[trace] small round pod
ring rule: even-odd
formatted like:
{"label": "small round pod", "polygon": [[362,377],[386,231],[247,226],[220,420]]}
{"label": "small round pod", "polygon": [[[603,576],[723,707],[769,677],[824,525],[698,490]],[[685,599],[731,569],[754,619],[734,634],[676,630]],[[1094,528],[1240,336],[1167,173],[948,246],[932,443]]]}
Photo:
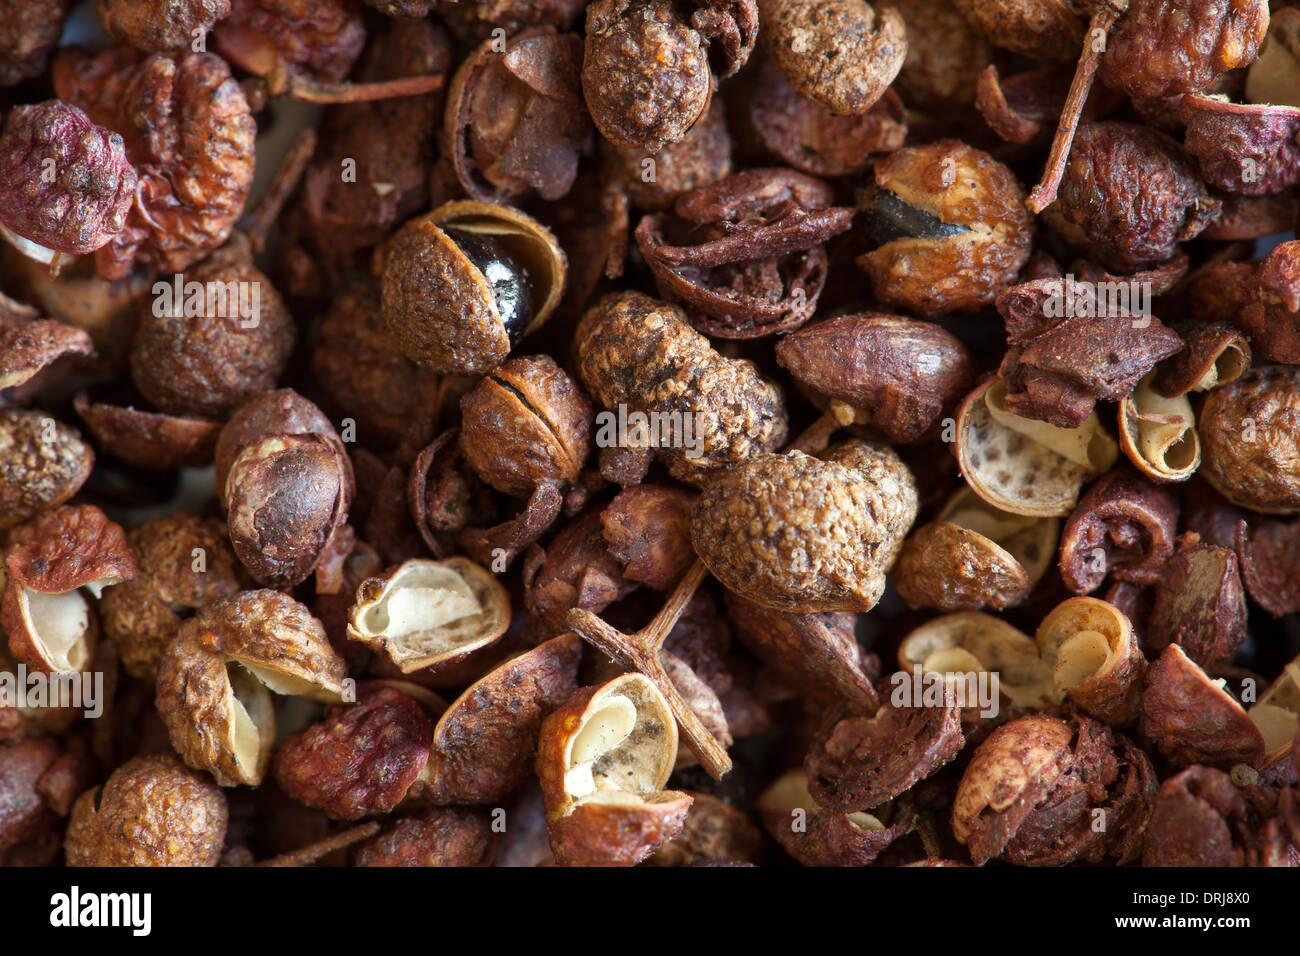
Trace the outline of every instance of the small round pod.
{"label": "small round pod", "polygon": [[678,141],[665,147],[656,154],[650,164],[644,149],[637,147],[617,147],[602,138],[600,152],[603,165],[624,189],[637,209],[650,212],[670,210],[679,195],[723,179],[732,172],[732,142],[728,131],[723,100],[714,101],[698,122]]}
{"label": "small round pod", "polygon": [[[903,638],[898,651],[898,662],[905,671],[954,675],[949,680],[965,679],[966,675],[986,672],[996,675],[999,693],[1018,708],[1037,710],[1059,704],[1064,694],[1053,684],[1052,661],[1043,658],[1035,641],[1003,620],[978,612],[957,612],[938,617],[913,630]],[[968,716],[979,708],[964,708]]]}
{"label": "small round pod", "polygon": [[515,357],[491,373],[461,399],[461,441],[466,461],[482,479],[501,492],[519,497],[529,496],[539,484],[572,485],[577,482],[590,450],[590,427],[593,409],[574,381],[548,355]]}
{"label": "small round pod", "polygon": [[557,862],[566,866],[630,866],[640,862],[681,832],[693,798],[684,792],[662,790],[673,771],[678,749],[677,724],[667,702],[647,676],[629,672],[601,685],[579,689],[542,723],[536,762],[552,845]]}
{"label": "small round pod", "polygon": [[901,801],[850,813],[827,810],[819,805],[809,791],[804,769],[793,769],[782,775],[757,797],[757,811],[765,829],[792,857],[805,866],[830,866],[855,867],[869,865],[893,842],[910,832],[915,824],[915,816]]}
{"label": "small round pod", "polygon": [[1266,774],[1273,768],[1284,769],[1284,763],[1292,762],[1292,774],[1296,768],[1291,756],[1293,743],[1300,739],[1300,656],[1287,664],[1282,673],[1247,711],[1247,715],[1259,730],[1264,742],[1264,756],[1259,769]]}
{"label": "small round pod", "polygon": [[1269,366],[1252,369],[1235,382],[1212,390],[1202,405],[1198,427],[1203,450],[1201,473],[1230,503],[1265,514],[1294,514],[1300,511],[1300,367]]}
{"label": "small round pod", "polygon": [[960,405],[956,418],[956,449],[959,466],[968,485],[984,500],[1000,510],[1020,515],[1038,517],[1065,517],[1073,511],[1085,481],[1108,470],[1118,460],[1118,444],[1105,432],[1095,411],[1076,429],[1066,429],[1015,415],[1006,409],[1005,382],[994,377],[976,387]]}
{"label": "small round pod", "polygon": [[1264,760],[1265,742],[1259,729],[1236,699],[1189,658],[1178,644],[1170,644],[1149,667],[1141,696],[1139,732],[1141,738],[1153,742],[1167,761],[1180,768],[1198,764],[1227,767],[1244,762],[1257,768]]}
{"label": "small round pod", "polygon": [[347,476],[332,443],[319,435],[271,435],[244,448],[233,461],[225,483],[224,501],[231,543],[237,556],[256,581],[269,587],[293,587],[307,579],[321,562],[338,528],[345,522],[348,499]]}
{"label": "small round pod", "polygon": [[940,610],[1003,610],[1021,603],[1041,579],[1052,561],[1060,531],[1060,519],[1016,515],[996,509],[965,486],[951,498],[935,521],[918,529],[905,542],[893,571],[893,579],[901,597],[913,608],[930,608]]}
{"label": "small round pod", "polygon": [[497,835],[493,827],[494,820],[484,808],[445,807],[432,809],[419,815],[402,818],[388,831],[359,846],[354,858],[354,866],[370,867],[417,866],[426,867],[466,867],[491,865],[496,852]]}
{"label": "small round pod", "polygon": [[1187,480],[1196,472],[1201,460],[1201,448],[1192,406],[1186,394],[1171,398],[1164,397],[1152,387],[1157,372],[1153,371],[1141,380],[1133,392],[1121,401],[1119,407],[1119,438],[1121,450],[1146,477],[1156,482],[1174,482]]}
{"label": "small round pod", "polygon": [[884,8],[878,13],[865,0],[770,0],[764,11],[764,23],[769,31],[768,44],[776,62],[801,94],[837,115],[860,115],[866,113],[888,89],[904,65],[908,50],[907,28],[900,12],[892,8]]}
{"label": "small round pod", "polygon": [[98,0],[98,14],[105,31],[117,42],[151,53],[166,52],[188,47],[210,31],[213,25],[231,14],[231,0]]}
{"label": "small round pod", "polygon": [[714,80],[701,34],[679,17],[677,5],[669,0],[597,0],[587,6],[585,47],[582,68],[582,83],[585,100],[600,135],[616,146],[639,147],[650,155],[683,138],[708,109],[713,93]]}
{"label": "small round pod", "polygon": [[927,316],[990,306],[1000,292],[1014,283],[1031,252],[1034,222],[1024,205],[1025,193],[1011,170],[988,154],[956,140],[943,140],[925,145],[897,150],[876,164],[873,178],[859,195],[860,229],[875,248],[855,260],[869,276],[875,295],[885,303]]}
{"label": "small round pod", "polygon": [[1139,650],[1131,622],[1119,609],[1104,601],[1088,597],[1074,597],[1063,602],[1047,615],[1038,628],[1035,639],[1044,658],[1054,657],[1053,682],[1058,694],[1062,694],[1091,716],[1113,727],[1120,728],[1132,724],[1138,717],[1140,696],[1147,663]]}
{"label": "small round pod", "polygon": [[757,455],[724,472],[707,487],[695,503],[691,532],[693,547],[710,571],[730,590],[764,607],[798,613],[871,610],[879,600],[885,587],[885,575],[917,513],[918,499],[914,478],[892,449],[855,442],[864,449],[863,462],[826,461],[797,452]]}
{"label": "small round pod", "polygon": [[94,461],[93,449],[81,439],[77,431],[36,409],[6,409],[0,412],[0,529],[20,524],[61,505],[75,494],[90,476]]}
{"label": "small round pod", "polygon": [[186,767],[173,754],[154,754],[134,758],[115,770],[105,783],[82,794],[74,805],[64,843],[67,864],[74,867],[175,866],[217,866],[223,851],[228,819],[227,801],[221,790],[204,775]]}
{"label": "small round pod", "polygon": [[553,234],[536,220],[511,207],[473,201],[453,201],[406,223],[377,254],[383,322],[404,354],[422,366],[444,374],[484,374],[501,365],[520,339],[539,328],[550,316],[563,296],[568,259]]}
{"label": "small round pod", "polygon": [[492,573],[462,556],[441,560],[413,559],[361,583],[348,618],[347,637],[385,655],[404,675],[420,670],[422,678],[433,678],[497,643],[506,632],[511,618],[509,594]]}
{"label": "small round pod", "polygon": [[576,688],[576,676],[582,653],[582,641],[576,634],[566,633],[506,661],[469,686],[443,713],[434,727],[428,768],[414,796],[435,804],[492,804],[528,781],[544,718],[567,700]]}
{"label": "small round pod", "polygon": [[113,457],[135,467],[151,470],[173,471],[183,468],[204,468],[212,463],[215,447],[222,428],[222,422],[152,412],[126,405],[113,404],[110,400],[98,400],[91,392],[81,391],[74,397],[74,408],[99,447],[110,449]]}
{"label": "small round pod", "polygon": [[1077,0],[953,0],[953,4],[975,30],[997,46],[1036,60],[1067,60],[1077,56],[1085,35],[1087,24],[1085,5]]}
{"label": "small round pod", "polygon": [[301,604],[277,590],[243,591],[208,604],[184,623],[159,664],[155,702],[174,748],[190,767],[209,771],[220,786],[259,785],[268,767],[275,738],[275,715],[270,693],[300,696],[331,704],[342,699],[347,666],[331,646],[321,623]]}
{"label": "small round pod", "polygon": [[236,562],[222,522],[181,512],[149,521],[127,533],[127,541],[136,558],[140,573],[133,579],[108,588],[98,604],[104,634],[115,642],[122,665],[134,677],[152,681],[166,647],[174,640],[185,618],[210,601],[236,593],[240,588]]}

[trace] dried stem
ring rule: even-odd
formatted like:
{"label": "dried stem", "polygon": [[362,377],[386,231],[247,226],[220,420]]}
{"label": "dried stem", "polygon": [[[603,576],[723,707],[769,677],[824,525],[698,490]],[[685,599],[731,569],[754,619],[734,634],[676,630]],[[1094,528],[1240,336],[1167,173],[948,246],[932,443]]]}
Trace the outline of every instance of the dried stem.
{"label": "dried stem", "polygon": [[311,160],[317,146],[317,135],[309,128],[304,128],[296,134],[273,179],[257,206],[245,221],[242,230],[247,237],[254,253],[259,253],[264,249],[270,230],[279,219],[284,206],[297,187]]}
{"label": "dried stem", "polygon": [[644,628],[629,636],[620,632],[589,611],[571,608],[567,617],[568,625],[584,639],[624,665],[632,667],[650,679],[665,697],[687,743],[708,773],[715,779],[719,779],[731,769],[731,761],[724,747],[702,723],[678,692],[665,671],[660,658],[663,643],[708,573],[704,564],[697,560],[679,583],[655,618]]}
{"label": "dried stem", "polygon": [[259,862],[255,865],[261,867],[293,867],[313,864],[329,854],[376,835],[381,829],[379,823],[371,821],[357,826],[321,840],[306,847]]}
{"label": "dried stem", "polygon": [[1104,4],[1094,12],[1073,81],[1059,121],[1049,157],[1041,180],[1026,200],[1026,205],[1036,215],[1055,202],[1071,149],[1081,114],[1093,86],[1096,73],[1105,50],[1105,42],[1097,43],[1096,34],[1099,29],[1107,37],[1123,11]]}
{"label": "dried stem", "polygon": [[321,104],[358,103],[432,93],[442,88],[444,81],[443,74],[431,74],[399,78],[394,80],[369,83],[329,83],[316,80],[281,64],[277,65],[265,78],[267,92],[272,96],[281,96],[305,102]]}

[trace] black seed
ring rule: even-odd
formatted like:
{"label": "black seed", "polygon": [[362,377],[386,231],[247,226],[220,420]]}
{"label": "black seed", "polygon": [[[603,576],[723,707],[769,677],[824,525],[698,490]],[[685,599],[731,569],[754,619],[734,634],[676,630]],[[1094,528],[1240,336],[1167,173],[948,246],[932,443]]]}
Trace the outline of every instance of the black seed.
{"label": "black seed", "polygon": [[450,227],[445,229],[447,234],[483,274],[492,288],[497,307],[512,347],[517,344],[532,321],[534,313],[532,278],[527,268],[510,254],[502,242],[494,238]]}

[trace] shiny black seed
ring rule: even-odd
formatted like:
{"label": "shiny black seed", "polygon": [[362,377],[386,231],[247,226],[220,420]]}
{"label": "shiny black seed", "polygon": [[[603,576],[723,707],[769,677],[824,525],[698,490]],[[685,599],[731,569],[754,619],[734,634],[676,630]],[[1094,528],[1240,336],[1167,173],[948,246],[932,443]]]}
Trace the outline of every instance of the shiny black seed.
{"label": "shiny black seed", "polygon": [[446,233],[484,275],[492,288],[498,311],[512,346],[516,345],[532,321],[534,314],[533,281],[528,269],[510,254],[501,240],[455,228],[445,228]]}

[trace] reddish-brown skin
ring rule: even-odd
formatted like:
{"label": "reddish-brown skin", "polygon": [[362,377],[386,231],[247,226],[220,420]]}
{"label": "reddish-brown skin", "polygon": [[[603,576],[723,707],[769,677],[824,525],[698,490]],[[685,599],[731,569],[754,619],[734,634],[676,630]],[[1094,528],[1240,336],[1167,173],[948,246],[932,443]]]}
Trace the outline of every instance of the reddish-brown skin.
{"label": "reddish-brown skin", "polygon": [[1300,147],[1295,140],[1300,128],[1300,110],[1292,107],[1227,103],[1207,96],[1184,96],[1179,107],[1179,117],[1187,125],[1183,147],[1197,160],[1206,182],[1217,189],[1250,196],[1258,196],[1282,192],[1300,183]]}
{"label": "reddish-brown skin", "polygon": [[572,484],[577,481],[590,450],[591,406],[574,381],[549,355],[516,357],[494,371],[461,400],[462,423],[461,440],[466,461],[484,481],[509,495],[526,496],[541,483]]}
{"label": "reddish-brown skin", "polygon": [[398,351],[380,323],[378,290],[373,282],[362,280],[339,295],[321,321],[311,357],[313,375],[336,419],[353,418],[359,443],[383,451],[397,446],[409,428],[437,408],[441,377],[421,368]]}
{"label": "reddish-brown skin", "polygon": [[794,614],[767,609],[728,592],[726,596],[726,605],[736,638],[813,701],[828,703],[840,700],[857,713],[874,713],[880,704],[874,687],[859,665],[860,651],[853,633],[854,615],[846,613]]}
{"label": "reddish-brown skin", "polygon": [[550,840],[557,862],[563,866],[634,866],[682,832],[693,798],[682,791],[662,791],[644,795],[640,803],[629,806],[592,803],[579,806],[570,813],[550,824]]}
{"label": "reddish-brown skin", "polygon": [[363,49],[366,37],[361,8],[354,0],[233,0],[231,14],[217,25],[215,33],[219,50],[232,62],[259,76],[266,76],[278,63],[296,67],[327,82],[343,81]]}
{"label": "reddish-brown skin", "polygon": [[[0,459],[0,529],[30,521],[40,513],[62,504],[73,496],[89,477],[94,461],[93,451],[73,429],[35,409],[7,409],[0,412],[0,439],[7,451]],[[47,420],[54,422],[53,441],[46,425]]]}
{"label": "reddish-brown skin", "polygon": [[683,137],[707,109],[711,98],[713,79],[700,36],[679,18],[671,0],[597,0],[587,6],[586,41],[582,73],[583,92],[594,123],[602,135],[617,146],[642,147],[650,155]]}
{"label": "reddish-brown skin", "polygon": [[1118,273],[1128,273],[1165,262],[1176,254],[1178,243],[1195,237],[1218,216],[1220,202],[1212,197],[1175,140],[1152,129],[1128,123],[1105,122],[1080,124],[1056,201],[1042,216],[1073,250]]}
{"label": "reddish-brown skin", "polygon": [[94,505],[84,504],[57,508],[42,515],[33,521],[14,529],[10,536],[5,569],[12,586],[19,584],[29,589],[45,593],[57,593],[71,591],[93,582],[130,580],[137,574],[136,563],[121,526],[109,520],[103,511]]}
{"label": "reddish-brown skin", "polygon": [[1150,647],[1162,647],[1168,643],[1179,643],[1194,663],[1205,666],[1230,658],[1246,639],[1247,614],[1246,597],[1238,567],[1238,557],[1229,549],[1200,543],[1185,536],[1179,543],[1179,548],[1165,565],[1156,584],[1154,605],[1145,625]]}
{"label": "reddish-brown skin", "polygon": [[[230,468],[238,454],[246,447],[270,436],[280,434],[298,435],[311,434],[327,439],[345,465],[347,461],[346,450],[329,418],[315,405],[290,388],[260,393],[236,411],[223,428],[215,450],[215,475],[217,492],[221,495]],[[348,486],[352,485],[350,465],[346,465]]]}
{"label": "reddish-brown skin", "polygon": [[1047,60],[1064,60],[1076,57],[1085,32],[1087,11],[1079,0],[954,0],[954,5],[974,29],[996,45],[1034,59]]}
{"label": "reddish-brown skin", "polygon": [[763,841],[761,832],[745,813],[709,794],[687,791],[693,800],[681,832],[646,860],[649,866],[686,866],[710,863],[725,865],[759,864],[763,856]]}
{"label": "reddish-brown skin", "polygon": [[633,592],[638,584],[622,576],[623,565],[609,551],[602,533],[600,513],[591,513],[577,519],[561,530],[544,548],[531,550],[524,564],[525,601],[529,616],[529,626],[539,634],[554,635],[567,630],[566,615],[571,608],[580,608],[598,614],[611,604]]}
{"label": "reddish-brown skin", "polygon": [[505,52],[494,39],[487,40],[462,63],[450,87],[444,130],[460,185],[472,199],[510,202],[535,190],[543,200],[558,200],[568,193],[577,175],[579,158],[593,149],[593,128],[583,100],[579,77],[583,43],[579,36],[537,29],[514,36]]}
{"label": "reddish-brown skin", "polygon": [[961,725],[961,710],[953,696],[947,696],[943,706],[897,707],[887,700],[874,716],[852,716],[826,722],[805,759],[809,791],[821,807],[849,813],[874,807],[894,798],[954,759],[965,743]]}
{"label": "reddish-brown skin", "polygon": [[197,39],[206,35],[216,23],[231,14],[231,0],[114,0],[98,0],[98,13],[105,31],[117,42],[148,52],[165,52],[191,46]]}
{"label": "reddish-brown skin", "polygon": [[151,470],[170,470],[184,467],[201,468],[211,464],[218,437],[223,425],[219,422],[166,415],[130,407],[95,401],[84,392],[75,396],[74,407],[90,434],[100,446],[111,450],[113,456],[132,465]]}
{"label": "reddish-brown skin", "polygon": [[90,335],[83,330],[54,319],[25,319],[11,321],[0,302],[0,381],[6,382],[9,396],[16,398],[27,393],[35,393],[54,384],[65,372],[67,366],[81,364],[81,360],[92,353],[94,346]]}
{"label": "reddish-brown skin", "polygon": [[868,423],[894,442],[905,443],[919,439],[939,417],[970,389],[976,368],[970,352],[950,333],[936,324],[878,313],[861,313],[834,318],[806,327],[778,341],[775,350],[777,362],[803,384],[822,395],[840,400],[869,414]]}
{"label": "reddish-brown skin", "polygon": [[1277,617],[1300,610],[1300,522],[1271,520],[1239,523],[1236,538],[1236,547],[1245,586],[1251,597],[1267,611]]}
{"label": "reddish-brown skin", "polygon": [[[1158,393],[1171,397],[1188,393],[1198,384],[1210,369],[1215,368],[1221,356],[1236,354],[1240,368],[1238,375],[1251,365],[1251,346],[1242,333],[1225,322],[1211,322],[1199,325],[1184,334],[1184,350],[1161,363],[1153,384]],[[1216,384],[1225,385],[1234,379],[1219,374]]]}
{"label": "reddish-brown skin", "polygon": [[1028,596],[1032,586],[1025,568],[1007,553],[990,546],[993,542],[977,533],[949,522],[933,522],[918,529],[906,540],[891,574],[900,595],[911,607],[949,611],[990,609],[1000,610],[1017,605]]}
{"label": "reddish-brown skin", "polygon": [[484,810],[458,807],[435,808],[420,815],[400,819],[392,829],[359,847],[354,859],[355,865],[371,867],[382,866],[467,867],[491,865],[495,856],[497,838],[492,829],[492,820]]}
{"label": "reddish-brown skin", "polygon": [[423,16],[429,7],[436,6],[438,14],[463,43],[472,44],[487,39],[496,28],[504,29],[507,36],[513,36],[529,27],[550,26],[561,32],[573,26],[588,0],[535,0],[522,4],[514,0],[480,0],[468,4],[460,0],[366,0],[372,7],[405,16]]}
{"label": "reddish-brown skin", "polygon": [[252,303],[251,292],[230,297],[225,315],[188,315],[177,302],[170,312],[152,307],[144,311],[136,333],[130,357],[132,379],[141,393],[160,411],[171,415],[209,419],[224,417],[246,401],[276,385],[292,353],[296,337],[295,323],[268,277],[250,263],[242,262],[227,265],[212,260],[185,273],[185,282],[220,283],[225,289],[258,289],[258,308],[255,315],[242,315],[241,308]]}
{"label": "reddish-brown skin", "polygon": [[155,519],[127,533],[127,539],[141,572],[133,579],[106,590],[98,605],[105,635],[115,641],[124,667],[134,676],[152,680],[167,644],[174,639],[185,615],[213,600],[236,593],[240,587],[236,559],[229,546],[226,530],[222,522],[179,512],[171,516]]}
{"label": "reddish-brown skin", "polygon": [[60,746],[51,738],[30,738],[14,742],[0,743],[0,853],[37,835],[41,829],[54,822],[55,818],[39,789],[43,777],[60,757]]}
{"label": "reddish-brown skin", "polygon": [[898,95],[888,90],[871,109],[860,115],[838,116],[801,95],[790,83],[781,69],[769,60],[763,65],[749,110],[750,121],[766,148],[791,167],[814,176],[835,177],[854,174],[865,169],[873,154],[889,152],[903,145],[907,132],[906,114]]}
{"label": "reddish-brown skin", "polygon": [[1062,532],[1059,565],[1067,586],[1077,594],[1089,593],[1099,587],[1109,573],[1115,580],[1154,585],[1174,548],[1175,529],[1179,511],[1178,500],[1169,489],[1152,484],[1130,468],[1123,467],[1107,474],[1089,489],[1067,521]]}
{"label": "reddish-brown skin", "polygon": [[69,0],[0,0],[0,87],[12,86],[27,78],[37,76],[44,70],[48,56],[57,43],[70,5]]}
{"label": "reddish-brown skin", "polygon": [[791,811],[759,806],[758,814],[765,829],[787,853],[804,866],[817,867],[860,867],[869,865],[892,843],[911,832],[915,825],[915,816],[909,809],[895,808],[897,817],[882,831],[859,830],[844,813],[808,809],[801,821],[801,828],[795,829],[795,819]]}
{"label": "reddish-brown skin", "polygon": [[429,719],[415,701],[391,687],[359,686],[355,703],[330,706],[324,720],[286,738],[273,759],[272,771],[279,786],[294,799],[327,812],[334,819],[352,820],[389,811],[401,802],[428,762],[431,731]]}
{"label": "reddish-brown skin", "polygon": [[1233,383],[1210,391],[1198,415],[1198,430],[1204,454],[1200,474],[1233,504],[1267,514],[1293,514],[1300,511],[1300,392],[1300,369],[1284,366],[1258,366]]}
{"label": "reddish-brown skin", "polygon": [[1099,73],[1104,82],[1135,97],[1163,97],[1203,90],[1225,71],[1247,66],[1254,61],[1269,24],[1269,3],[1265,0],[1130,0],[1126,11],[1109,35]]}
{"label": "reddish-brown skin", "polygon": [[111,240],[124,226],[137,188],[137,173],[127,156],[123,136],[97,125],[79,108],[55,100],[14,109],[6,118],[0,142],[0,180],[11,185],[0,194],[0,219],[12,232],[58,253],[78,255],[93,252]]}
{"label": "reddish-brown skin", "polygon": [[611,555],[623,564],[623,576],[658,590],[668,590],[695,560],[689,534],[690,514],[695,498],[693,493],[679,488],[661,485],[647,484],[626,489],[615,497],[600,515],[602,533]]}
{"label": "reddish-brown skin", "polygon": [[449,708],[434,728],[431,795],[436,803],[486,803],[498,799],[520,785],[529,774],[543,718],[573,694],[582,641],[574,634],[565,634],[507,662],[471,686]]}
{"label": "reddish-brown skin", "polygon": [[53,66],[54,86],[60,98],[85,110],[92,120],[123,135],[128,156],[140,177],[140,192],[121,232],[95,254],[100,275],[109,279],[124,276],[137,264],[168,274],[183,270],[225,242],[242,211],[252,181],[256,127],[243,92],[224,60],[214,54],[186,52],[145,56],[121,47],[112,47],[95,56],[74,48],[61,51]]}
{"label": "reddish-brown skin", "polygon": [[724,105],[720,99],[714,101],[704,115],[681,140],[666,146],[653,157],[653,167],[648,165],[645,151],[638,147],[617,147],[602,138],[600,143],[602,158],[637,208],[644,211],[658,211],[669,209],[681,194],[722,179],[732,171],[732,142],[727,126]]}
{"label": "reddish-brown skin", "polygon": [[1148,825],[1142,861],[1144,866],[1230,866],[1243,864],[1243,853],[1237,845],[1247,811],[1246,803],[1226,773],[1209,767],[1194,766],[1166,780],[1162,786]]}
{"label": "reddish-brown skin", "polygon": [[1241,706],[1210,680],[1208,676],[1188,658],[1177,644],[1170,644],[1149,667],[1143,692],[1139,730],[1142,737],[1154,742],[1163,756],[1176,766],[1183,767],[1198,763],[1229,767],[1238,763],[1254,764],[1263,757],[1263,741],[1259,731]]}

